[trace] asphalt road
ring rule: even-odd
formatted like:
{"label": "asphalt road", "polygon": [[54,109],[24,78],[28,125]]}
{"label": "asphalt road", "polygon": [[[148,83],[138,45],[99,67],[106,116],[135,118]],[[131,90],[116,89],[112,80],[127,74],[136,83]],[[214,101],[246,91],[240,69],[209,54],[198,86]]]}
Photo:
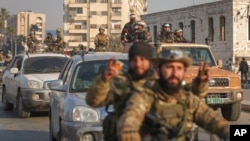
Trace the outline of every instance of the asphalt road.
{"label": "asphalt road", "polygon": [[[49,139],[49,122],[47,113],[32,113],[31,117],[27,119],[21,119],[17,118],[17,111],[15,110],[12,112],[7,112],[3,111],[1,100],[0,101],[0,141],[48,141]],[[250,124],[250,113],[242,112],[239,120],[235,122],[230,122],[233,124]],[[200,141],[210,141],[210,138],[208,133],[201,129],[199,131],[199,137]],[[215,139],[218,140],[218,138]]]}

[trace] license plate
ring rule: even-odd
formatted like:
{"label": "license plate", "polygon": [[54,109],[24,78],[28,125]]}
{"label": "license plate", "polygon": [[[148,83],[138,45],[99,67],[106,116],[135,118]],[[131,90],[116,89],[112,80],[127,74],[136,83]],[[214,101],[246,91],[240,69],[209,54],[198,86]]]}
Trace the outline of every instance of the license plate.
{"label": "license plate", "polygon": [[224,99],[222,98],[207,98],[206,100],[207,104],[220,104],[224,103]]}

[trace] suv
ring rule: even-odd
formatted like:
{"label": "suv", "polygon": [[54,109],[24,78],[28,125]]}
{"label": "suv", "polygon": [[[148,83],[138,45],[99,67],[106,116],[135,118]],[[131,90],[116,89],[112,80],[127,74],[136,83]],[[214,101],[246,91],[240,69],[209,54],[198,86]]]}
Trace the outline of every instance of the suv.
{"label": "suv", "polygon": [[168,56],[172,52],[176,52],[174,51],[180,52],[180,51],[184,54],[192,58],[193,60],[193,65],[188,69],[186,74],[185,79],[187,83],[192,83],[193,79],[197,75],[199,67],[198,68],[200,61],[208,62],[210,67],[209,72],[210,70],[210,76],[208,93],[205,97],[204,95],[202,100],[210,106],[215,110],[221,107],[222,116],[226,119],[230,121],[235,121],[239,118],[241,111],[241,102],[243,99],[243,91],[241,87],[241,82],[239,76],[229,71],[225,70],[221,68],[222,64],[217,64],[211,51],[209,46],[200,44],[182,43],[162,43],[159,48],[154,48],[154,52],[157,52],[157,55]]}
{"label": "suv", "polygon": [[26,118],[30,117],[30,111],[49,111],[49,94],[50,90],[44,85],[44,81],[51,80],[58,78],[59,74],[69,57],[62,54],[52,54],[48,53],[46,54],[20,54],[15,56],[10,63],[4,72],[3,76],[2,89],[2,98],[3,106],[5,111],[9,111],[13,110],[14,104],[18,110],[18,116],[21,118]]}
{"label": "suv", "polygon": [[85,101],[86,92],[94,79],[100,73],[105,69],[109,59],[113,57],[125,63],[124,64],[123,69],[124,71],[128,69],[128,58],[127,54],[122,53],[108,52],[91,52],[91,53],[79,55],[75,55],[68,60],[58,79],[46,82],[51,90],[52,90],[50,96],[50,110],[49,114],[50,132],[50,141],[62,140],[79,141],[103,141],[102,128],[102,122],[107,114],[104,108],[93,108],[87,105]]}

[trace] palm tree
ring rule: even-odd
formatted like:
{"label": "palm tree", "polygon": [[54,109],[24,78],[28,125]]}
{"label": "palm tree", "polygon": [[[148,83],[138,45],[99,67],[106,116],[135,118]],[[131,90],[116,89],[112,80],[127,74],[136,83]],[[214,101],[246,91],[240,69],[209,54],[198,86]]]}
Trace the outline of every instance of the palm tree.
{"label": "palm tree", "polygon": [[[1,34],[4,34],[6,32],[4,30],[6,29],[4,29],[6,25],[5,26],[5,21],[10,17],[9,13],[6,8],[1,8],[0,13],[0,22]],[[2,42],[5,40],[1,40],[1,44],[2,46]]]}
{"label": "palm tree", "polygon": [[35,24],[31,24],[30,31],[32,31],[35,37],[35,32],[39,30],[38,26]]}

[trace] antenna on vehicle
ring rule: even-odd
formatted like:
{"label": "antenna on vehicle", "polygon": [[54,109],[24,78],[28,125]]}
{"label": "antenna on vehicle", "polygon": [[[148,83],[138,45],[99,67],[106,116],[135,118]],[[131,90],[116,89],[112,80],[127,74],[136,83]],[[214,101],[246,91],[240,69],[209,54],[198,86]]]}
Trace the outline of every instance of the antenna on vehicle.
{"label": "antenna on vehicle", "polygon": [[87,49],[84,49],[80,51],[80,55],[82,59],[83,62],[84,60],[84,58],[85,54],[89,53],[85,50]]}
{"label": "antenna on vehicle", "polygon": [[29,58],[29,53],[30,52],[26,51],[26,54]]}

